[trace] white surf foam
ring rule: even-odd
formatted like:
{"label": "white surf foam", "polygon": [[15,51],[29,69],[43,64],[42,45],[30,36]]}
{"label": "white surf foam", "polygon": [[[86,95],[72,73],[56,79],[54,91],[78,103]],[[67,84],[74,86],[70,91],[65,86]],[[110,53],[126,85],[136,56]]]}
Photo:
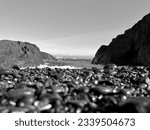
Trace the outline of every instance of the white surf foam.
{"label": "white surf foam", "polygon": [[[64,69],[82,69],[80,67],[70,66],[69,65],[63,66],[56,66],[58,65],[53,66],[49,66],[45,64],[43,65],[35,66],[29,67],[27,67],[32,69],[39,68],[49,68],[53,69],[57,68]],[[22,68],[20,69],[24,69],[26,68]]]}

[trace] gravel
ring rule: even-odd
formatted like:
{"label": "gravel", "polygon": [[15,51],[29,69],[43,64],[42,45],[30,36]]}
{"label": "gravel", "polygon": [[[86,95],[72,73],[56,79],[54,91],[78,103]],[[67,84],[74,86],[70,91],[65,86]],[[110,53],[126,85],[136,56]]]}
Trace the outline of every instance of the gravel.
{"label": "gravel", "polygon": [[101,68],[96,68],[94,67],[90,69],[84,68],[60,68],[56,67],[51,68],[47,66],[39,67],[24,68],[20,68],[17,66],[12,67],[12,69],[0,69],[0,113],[51,113],[109,113],[124,113],[128,112],[135,113],[145,113],[150,112],[150,67],[138,66],[117,66],[113,64],[109,64]]}

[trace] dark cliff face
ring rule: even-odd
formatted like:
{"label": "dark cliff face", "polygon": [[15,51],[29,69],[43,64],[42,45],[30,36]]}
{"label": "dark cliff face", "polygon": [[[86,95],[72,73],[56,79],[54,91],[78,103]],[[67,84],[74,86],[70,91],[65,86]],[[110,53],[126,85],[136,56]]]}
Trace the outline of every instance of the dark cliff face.
{"label": "dark cliff face", "polygon": [[40,65],[38,64],[43,64],[44,62],[43,63],[44,58],[40,50],[36,45],[26,42],[17,41],[5,40],[1,40],[0,43],[0,67],[10,67],[14,65],[17,65],[21,67],[29,66]]}
{"label": "dark cliff face", "polygon": [[130,29],[126,30],[124,34],[120,35],[119,35],[114,39],[112,41],[106,48],[105,46],[105,50],[101,49],[98,50],[92,62],[94,64],[103,64],[114,63],[118,65],[150,65],[150,14],[148,14],[141,20],[137,23]]}
{"label": "dark cliff face", "polygon": [[[97,64],[100,62],[103,62],[103,58],[105,57],[104,54],[105,50],[106,52],[107,46],[103,45],[98,49],[98,50],[95,55],[95,56],[92,61],[92,63]],[[100,60],[100,61],[99,62],[99,60]]]}

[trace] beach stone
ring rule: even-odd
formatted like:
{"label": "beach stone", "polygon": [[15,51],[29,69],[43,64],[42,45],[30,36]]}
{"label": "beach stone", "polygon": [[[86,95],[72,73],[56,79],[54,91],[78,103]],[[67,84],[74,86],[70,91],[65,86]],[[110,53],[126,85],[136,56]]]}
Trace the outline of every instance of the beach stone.
{"label": "beach stone", "polygon": [[108,73],[109,74],[112,76],[118,73],[116,72],[118,71],[113,70],[109,70]]}
{"label": "beach stone", "polygon": [[98,109],[98,105],[96,103],[90,102],[88,103],[90,108],[93,110],[94,110]]}
{"label": "beach stone", "polygon": [[43,86],[48,87],[52,87],[53,83],[52,79],[50,78],[48,78],[47,80],[46,78],[45,85]]}
{"label": "beach stone", "polygon": [[16,89],[10,89],[7,94],[8,97],[9,98],[13,98],[18,99],[23,97],[24,96],[33,96],[35,91],[35,89],[31,88],[18,88]]}
{"label": "beach stone", "polygon": [[61,86],[54,85],[53,87],[52,85],[52,91],[55,93],[61,93],[65,92],[65,88],[64,88]]}
{"label": "beach stone", "polygon": [[43,99],[35,101],[34,104],[34,105],[37,109],[41,111],[42,110],[50,109],[51,107],[51,105],[49,103],[49,99],[47,98],[43,98]]}
{"label": "beach stone", "polygon": [[146,89],[148,86],[149,85],[145,83],[141,83],[137,86],[141,89]]}
{"label": "beach stone", "polygon": [[71,100],[66,102],[68,103],[66,104],[70,104],[76,107],[81,107],[81,108],[85,106],[88,102],[85,100]]}
{"label": "beach stone", "polygon": [[35,99],[33,95],[28,95],[30,96],[24,96],[20,99],[19,100],[17,104],[17,105],[21,107],[25,107],[26,106],[34,103]]}
{"label": "beach stone", "polygon": [[13,73],[8,69],[6,69],[0,68],[0,75],[12,75]]}
{"label": "beach stone", "polygon": [[117,67],[117,65],[113,64],[108,64],[103,67],[105,71],[106,70],[115,70]]}
{"label": "beach stone", "polygon": [[80,93],[80,92],[84,93],[88,93],[90,91],[88,87],[80,87],[77,89],[75,90]]}
{"label": "beach stone", "polygon": [[101,86],[98,86],[92,89],[95,93],[100,94],[106,94],[113,93],[113,89],[115,88],[109,86],[105,86],[99,85]]}
{"label": "beach stone", "polygon": [[10,113],[27,113],[29,110],[30,109],[18,107],[10,107],[9,110]]}
{"label": "beach stone", "polygon": [[19,66],[18,65],[14,65],[12,68],[16,70],[20,70]]}
{"label": "beach stone", "polygon": [[115,98],[112,96],[107,96],[107,95],[103,97],[99,100],[98,101],[98,105],[100,108],[102,112],[116,112],[118,102],[117,102],[116,98]]}
{"label": "beach stone", "polygon": [[110,80],[106,79],[107,80],[102,80],[98,81],[98,85],[106,85],[110,86],[114,85]]}
{"label": "beach stone", "polygon": [[128,98],[124,103],[123,101],[120,105],[119,112],[126,113],[130,113],[128,112],[133,113],[146,113],[147,111],[146,107],[148,106],[150,102],[149,98],[136,97],[134,98],[130,97],[132,98]]}
{"label": "beach stone", "polygon": [[133,90],[131,89],[122,89],[121,92],[127,96],[131,96],[133,92]]}
{"label": "beach stone", "polygon": [[6,107],[0,107],[0,113],[9,113],[9,109]]}
{"label": "beach stone", "polygon": [[45,95],[49,100],[50,102],[54,102],[58,100],[62,100],[62,97],[57,93],[51,93],[46,95]]}

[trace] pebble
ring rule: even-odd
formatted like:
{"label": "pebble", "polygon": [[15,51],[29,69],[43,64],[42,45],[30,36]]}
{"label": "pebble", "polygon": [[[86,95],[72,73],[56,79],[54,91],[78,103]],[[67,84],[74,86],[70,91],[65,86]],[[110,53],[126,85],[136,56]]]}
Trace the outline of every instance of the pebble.
{"label": "pebble", "polygon": [[94,110],[98,109],[98,105],[96,103],[90,102],[89,101],[89,105],[90,109]]}
{"label": "pebble", "polygon": [[103,67],[105,71],[106,70],[113,70],[117,68],[118,67],[114,64],[108,64]]}
{"label": "pebble", "polygon": [[6,107],[0,107],[0,113],[9,113],[9,109]]}
{"label": "pebble", "polygon": [[125,113],[145,113],[149,110],[146,109],[150,102],[148,98],[141,98],[135,97],[137,98],[129,98],[124,102],[120,105],[120,110],[119,108],[120,112]]}
{"label": "pebble", "polygon": [[85,100],[71,100],[66,102],[68,103],[66,104],[70,104],[76,107],[81,107],[81,108],[85,106],[87,103],[87,101]]}
{"label": "pebble", "polygon": [[10,70],[6,69],[0,69],[0,75],[12,75],[13,74]]}
{"label": "pebble", "polygon": [[58,100],[62,100],[62,97],[57,93],[51,93],[44,96],[48,97],[46,98],[50,98],[49,99],[50,102],[54,102]]}
{"label": "pebble", "polygon": [[30,96],[34,95],[35,89],[31,88],[19,88],[15,89],[10,89],[7,94],[8,98],[13,98],[18,99],[23,97],[24,96]]}
{"label": "pebble", "polygon": [[65,88],[61,87],[63,86],[54,85],[53,87],[52,85],[52,91],[55,93],[64,93],[65,92]]}
{"label": "pebble", "polygon": [[53,82],[51,78],[47,78],[49,79],[46,79],[45,84],[44,86],[47,87],[51,87],[53,84]]}
{"label": "pebble", "polygon": [[29,110],[30,109],[18,107],[10,107],[9,110],[10,113],[27,113]]}
{"label": "pebble", "polygon": [[18,65],[14,65],[12,68],[16,70],[20,70],[19,66]]}
{"label": "pebble", "polygon": [[108,94],[113,93],[113,89],[115,88],[108,86],[104,86],[100,85],[102,86],[98,86],[92,89],[95,93],[100,94]]}
{"label": "pebble", "polygon": [[20,99],[19,98],[18,105],[18,106],[25,107],[26,105],[30,105],[34,103],[35,99],[33,96],[34,95],[28,95],[30,96],[25,96]]}
{"label": "pebble", "polygon": [[124,89],[122,90],[121,90],[123,94],[125,94],[127,96],[131,96],[133,92],[133,90],[131,89]]}
{"label": "pebble", "polygon": [[35,101],[34,104],[34,106],[39,110],[37,111],[47,110],[45,109],[50,109],[51,107],[51,105],[49,103],[49,99],[47,98],[43,98],[43,99]]}
{"label": "pebble", "polygon": [[116,72],[118,71],[113,70],[108,70],[108,74],[112,76],[118,73]]}
{"label": "pebble", "polygon": [[79,93],[88,93],[89,92],[89,88],[87,87],[81,87],[75,90]]}
{"label": "pebble", "polygon": [[138,88],[142,89],[146,89],[148,86],[148,84],[144,83],[140,83],[138,86]]}

